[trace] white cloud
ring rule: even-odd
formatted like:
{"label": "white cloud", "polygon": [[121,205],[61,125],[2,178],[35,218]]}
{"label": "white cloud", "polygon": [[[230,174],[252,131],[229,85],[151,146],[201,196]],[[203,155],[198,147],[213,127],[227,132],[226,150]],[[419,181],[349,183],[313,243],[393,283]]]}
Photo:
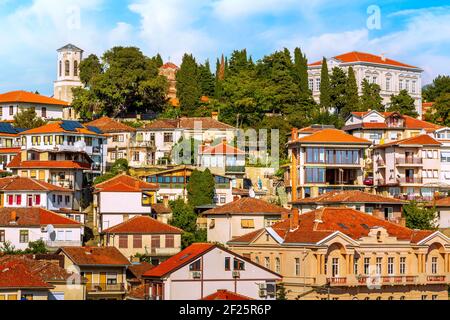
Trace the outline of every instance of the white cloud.
{"label": "white cloud", "polygon": [[300,12],[301,3],[297,0],[244,0],[246,1],[238,0],[219,0],[212,4],[214,15],[224,20],[231,19],[239,19],[262,14],[277,14],[282,13],[288,10],[295,10],[296,6]]}

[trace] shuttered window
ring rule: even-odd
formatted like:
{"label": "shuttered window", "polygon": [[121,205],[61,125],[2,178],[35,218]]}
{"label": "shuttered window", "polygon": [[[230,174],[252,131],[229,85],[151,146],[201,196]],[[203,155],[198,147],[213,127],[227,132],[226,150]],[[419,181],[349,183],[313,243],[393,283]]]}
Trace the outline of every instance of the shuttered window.
{"label": "shuttered window", "polygon": [[241,224],[242,228],[247,229],[253,229],[255,228],[255,224],[253,219],[243,219],[241,222]]}
{"label": "shuttered window", "polygon": [[142,248],[142,235],[133,235],[133,248],[139,249]]}
{"label": "shuttered window", "polygon": [[161,246],[160,240],[160,236],[159,235],[157,236],[152,236],[151,240],[151,244],[153,250],[155,248],[160,248]]}
{"label": "shuttered window", "polygon": [[119,248],[124,248],[124,249],[128,248],[128,236],[126,235],[120,235],[119,238]]}
{"label": "shuttered window", "polygon": [[174,239],[174,235],[166,235],[166,242],[165,247],[168,248],[174,248],[175,246]]}

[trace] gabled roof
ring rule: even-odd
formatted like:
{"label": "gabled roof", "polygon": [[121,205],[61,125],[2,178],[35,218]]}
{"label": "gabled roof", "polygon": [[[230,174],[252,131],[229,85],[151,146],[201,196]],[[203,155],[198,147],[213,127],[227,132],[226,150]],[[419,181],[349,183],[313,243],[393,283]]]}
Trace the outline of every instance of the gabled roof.
{"label": "gabled roof", "polygon": [[104,234],[182,234],[183,230],[158,221],[150,217],[146,216],[138,216],[131,219],[120,224],[110,228],[103,231]]}
{"label": "gabled roof", "polygon": [[111,133],[132,132],[136,132],[136,129],[108,117],[103,117],[96,120],[89,122],[84,125],[88,126],[95,127],[99,129],[104,133]]}
{"label": "gabled roof", "polygon": [[[407,115],[402,115],[397,112],[377,112],[374,110],[370,111],[364,112],[352,112],[351,114],[361,119],[368,115],[370,113],[376,112],[385,118],[389,118],[395,114],[399,116],[405,120],[404,128],[409,129],[415,130],[424,129],[432,129],[437,130],[443,127],[433,123],[432,123],[418,119],[412,117]],[[377,123],[363,122],[364,123],[354,126],[360,126],[371,129],[374,128],[380,128],[387,129],[389,128],[385,122],[381,123]],[[390,127],[394,130],[395,128]],[[398,128],[401,129],[403,128]]]}
{"label": "gabled roof", "polygon": [[178,70],[180,68],[177,65],[171,62],[168,62],[164,64],[161,68],[162,69],[174,69]]}
{"label": "gabled roof", "polygon": [[221,130],[234,129],[234,127],[209,117],[196,117],[188,118],[184,117],[176,120],[168,119],[164,119],[158,120],[146,126],[145,126],[144,130],[151,130],[176,129],[178,128],[188,130],[194,130],[198,126],[202,128],[202,130],[207,130],[216,129]]}
{"label": "gabled roof", "polygon": [[134,192],[151,191],[155,191],[159,189],[159,187],[157,184],[149,183],[133,177],[123,174],[115,177],[102,183],[95,185],[96,192]]}
{"label": "gabled roof", "polygon": [[213,244],[201,243],[195,243],[190,246],[184,250],[147,272],[142,276],[147,277],[155,277],[159,278],[171,273],[186,265],[200,257],[206,253],[217,247]]}
{"label": "gabled roof", "polygon": [[425,134],[426,135],[421,135],[414,137],[406,139],[395,141],[381,145],[374,147],[379,149],[394,146],[412,145],[429,146],[441,146],[442,144],[430,136]]}
{"label": "gabled roof", "polygon": [[36,104],[51,105],[64,107],[69,106],[69,103],[61,100],[59,100],[41,95],[29,92],[23,91],[13,91],[1,94],[0,95],[0,103],[27,103]]}
{"label": "gabled roof", "polygon": [[324,129],[305,137],[290,142],[290,144],[299,143],[318,143],[325,144],[323,143],[336,144],[358,144],[371,145],[372,143],[368,140],[356,137],[352,135],[348,134],[341,130],[333,129]]}
{"label": "gabled roof", "polygon": [[72,169],[79,170],[91,170],[91,164],[87,163],[78,162],[70,160],[58,161],[42,161],[38,160],[30,161],[21,161],[21,153],[18,153],[7,166],[9,168],[16,169],[25,168],[23,169],[46,168]]}
{"label": "gabled roof", "polygon": [[131,265],[129,261],[117,248],[113,247],[62,247],[56,253],[65,253],[70,260],[76,265],[81,266],[126,266]]}
{"label": "gabled roof", "polygon": [[198,152],[202,155],[245,155],[245,152],[242,151],[235,147],[229,146],[226,141],[223,141],[223,142],[217,145],[213,146],[200,146],[200,152]]}
{"label": "gabled roof", "polygon": [[154,268],[155,266],[149,263],[145,262],[141,262],[137,264],[133,264],[128,267],[128,271],[134,276],[136,280],[141,281],[142,277],[143,274],[148,271]]}
{"label": "gabled roof", "polygon": [[150,124],[146,125],[144,128],[145,130],[158,129],[174,129],[178,128],[178,120],[166,119],[162,119],[154,121]]}
{"label": "gabled roof", "polygon": [[402,205],[408,202],[400,200],[392,198],[385,197],[378,195],[354,190],[356,191],[334,191],[323,194],[318,197],[314,198],[307,198],[295,201],[291,204],[328,204],[349,203],[353,204],[355,203],[378,204],[395,204]]}
{"label": "gabled roof", "polygon": [[201,215],[238,215],[242,214],[247,215],[281,215],[284,213],[289,213],[290,211],[284,208],[274,205],[262,200],[254,198],[242,198],[235,201],[213,209],[206,211]]}
{"label": "gabled roof", "polygon": [[250,298],[236,293],[231,292],[227,290],[218,290],[217,292],[210,295],[200,300],[204,300],[206,301],[211,300],[232,301],[237,301],[254,300]]}
{"label": "gabled roof", "polygon": [[[92,131],[92,128],[89,128],[76,121],[58,121],[56,122],[52,122],[40,127],[25,131],[20,133],[21,135],[48,134],[59,133],[76,134],[80,134],[98,136],[103,136],[102,134]],[[65,129],[65,123],[72,124],[76,124],[76,128],[73,128],[73,130],[69,130]]]}
{"label": "gabled roof", "polygon": [[[355,241],[359,240],[363,237],[367,237],[371,229],[378,227],[385,228],[391,237],[395,237],[401,241],[406,241],[412,243],[417,243],[434,233],[433,231],[424,231],[412,230],[401,226],[349,208],[336,208],[326,207],[299,216],[299,227],[293,230],[291,228],[291,220],[286,220],[266,229],[270,229],[282,240],[282,244],[316,244],[337,232],[339,232]],[[250,243],[266,231],[263,229],[248,235],[231,240],[228,244],[239,244]],[[318,219],[322,222],[317,224]]]}
{"label": "gabled roof", "polygon": [[69,44],[66,45],[57,50],[58,52],[63,51],[76,51],[83,52],[83,50],[74,45],[69,43]]}
{"label": "gabled roof", "polygon": [[0,178],[0,190],[5,191],[50,191],[67,192],[69,193],[73,191],[62,187],[57,186],[41,181],[36,180],[29,178],[25,178],[17,176],[12,177]]}
{"label": "gabled roof", "polygon": [[[78,222],[42,208],[0,208],[0,226],[5,227],[40,227],[50,225],[59,226],[67,228],[80,228],[81,224]],[[16,218],[15,221],[12,221],[14,214]],[[23,202],[27,199],[22,199]]]}
{"label": "gabled roof", "polygon": [[34,273],[28,268],[23,264],[17,261],[8,261],[0,264],[0,289],[23,289],[44,290],[48,290],[54,287],[47,283],[40,276]]}
{"label": "gabled roof", "polygon": [[[373,54],[354,51],[355,52],[350,52],[333,57],[333,59],[337,60],[343,63],[353,63],[360,62],[380,65],[384,65],[394,67],[399,67],[411,69],[418,69],[420,68],[410,65],[401,62],[386,58],[384,58],[380,55],[375,55]],[[317,66],[322,66],[322,61],[318,61],[308,65],[312,67]]]}

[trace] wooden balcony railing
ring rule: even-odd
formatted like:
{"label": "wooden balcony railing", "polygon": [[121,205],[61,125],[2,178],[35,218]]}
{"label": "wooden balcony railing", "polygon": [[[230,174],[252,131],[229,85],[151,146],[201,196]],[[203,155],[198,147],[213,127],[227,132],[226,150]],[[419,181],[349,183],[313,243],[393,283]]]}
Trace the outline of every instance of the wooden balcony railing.
{"label": "wooden balcony railing", "polygon": [[411,284],[416,282],[418,278],[417,276],[360,276],[356,279],[358,279],[358,283],[361,285],[371,284],[390,285],[398,285]]}
{"label": "wooden balcony railing", "polygon": [[423,163],[423,159],[421,158],[396,158],[396,164],[399,165],[422,165]]}

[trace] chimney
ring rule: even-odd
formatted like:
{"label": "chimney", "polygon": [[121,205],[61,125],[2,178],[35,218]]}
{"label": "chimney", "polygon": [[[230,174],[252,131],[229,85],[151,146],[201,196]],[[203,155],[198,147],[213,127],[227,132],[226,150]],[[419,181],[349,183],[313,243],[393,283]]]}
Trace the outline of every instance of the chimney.
{"label": "chimney", "polygon": [[380,56],[382,61],[385,62],[387,60],[386,57],[384,53],[383,52]]}
{"label": "chimney", "polygon": [[320,209],[315,211],[315,217],[313,231],[317,231],[319,225],[323,223],[322,218],[324,209]]}
{"label": "chimney", "polygon": [[299,209],[295,209],[297,208],[293,209],[292,208],[292,212],[290,220],[290,224],[291,228],[289,229],[293,230],[297,229],[299,226],[299,218],[300,214],[299,213]]}
{"label": "chimney", "polygon": [[169,198],[168,196],[164,196],[163,199],[163,203],[165,208],[169,208]]}
{"label": "chimney", "polygon": [[211,115],[212,119],[213,119],[217,121],[219,120],[219,113],[217,112],[212,112],[212,117]]}
{"label": "chimney", "polygon": [[10,223],[12,224],[16,224],[17,222],[17,215],[16,211],[12,211],[11,214],[10,219]]}
{"label": "chimney", "polygon": [[292,134],[291,138],[293,142],[294,141],[298,139],[298,129],[296,128],[292,128]]}
{"label": "chimney", "polygon": [[284,211],[286,212],[283,212],[281,216],[283,222],[284,221],[288,220],[290,219],[290,215],[288,211]]}

